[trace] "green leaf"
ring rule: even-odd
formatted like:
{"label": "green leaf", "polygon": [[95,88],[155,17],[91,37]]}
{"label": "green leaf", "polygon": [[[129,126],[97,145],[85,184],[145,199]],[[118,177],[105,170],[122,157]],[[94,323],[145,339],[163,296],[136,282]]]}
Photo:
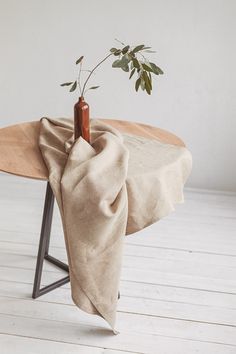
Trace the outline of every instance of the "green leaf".
{"label": "green leaf", "polygon": [[101,86],[93,86],[89,88],[87,89],[89,90],[96,89],[100,87]]}
{"label": "green leaf", "polygon": [[144,63],[142,63],[143,69],[144,69],[149,72],[153,72],[153,69],[146,64]]}
{"label": "green leaf", "polygon": [[134,55],[133,51],[130,51],[129,54],[132,58],[135,58],[135,53]]}
{"label": "green leaf", "polygon": [[138,58],[134,58],[132,59],[133,65],[134,67],[138,69],[140,68],[140,64],[138,60],[136,59]]}
{"label": "green leaf", "polygon": [[117,56],[121,54],[121,50],[118,50],[113,53],[116,57]]}
{"label": "green leaf", "polygon": [[112,53],[116,52],[118,49],[116,48],[111,48],[110,51]]}
{"label": "green leaf", "polygon": [[67,83],[63,83],[59,86],[63,86],[61,87],[66,86],[71,86],[69,85],[73,84],[73,82],[65,82]]}
{"label": "green leaf", "polygon": [[126,54],[124,55],[123,55],[120,61],[122,66],[127,66],[130,61],[130,59]]}
{"label": "green leaf", "polygon": [[148,92],[148,95],[151,95],[151,91],[149,87],[147,85],[145,86],[146,90],[147,94]]}
{"label": "green leaf", "polygon": [[150,50],[144,50],[144,52],[149,53],[156,53],[156,51]]}
{"label": "green leaf", "polygon": [[131,79],[135,72],[135,68],[133,68],[130,74],[129,79]]}
{"label": "green leaf", "polygon": [[136,92],[137,92],[140,86],[141,82],[141,78],[139,78],[136,80],[135,87]]}
{"label": "green leaf", "polygon": [[75,81],[70,89],[70,92],[72,92],[76,90],[77,86],[77,81]]}
{"label": "green leaf", "polygon": [[151,66],[153,70],[153,73],[157,75],[162,74],[163,74],[163,71],[154,63],[150,63]]}
{"label": "green leaf", "polygon": [[145,90],[145,79],[144,81],[143,77],[141,77],[141,89],[144,90]]}
{"label": "green leaf", "polygon": [[156,67],[160,74],[164,74],[164,73],[160,67],[156,66]]}
{"label": "green leaf", "polygon": [[112,67],[116,68],[120,68],[122,65],[121,60],[117,59],[119,60],[115,60],[112,64]]}
{"label": "green leaf", "polygon": [[147,59],[145,59],[145,63],[148,67],[152,69],[152,67],[150,63]]}
{"label": "green leaf", "polygon": [[152,91],[152,77],[150,72],[148,72],[149,80],[151,88]]}
{"label": "green leaf", "polygon": [[112,67],[116,68],[120,68],[125,71],[127,72],[129,71],[129,67],[128,64],[130,60],[131,59],[128,59],[125,55],[123,56],[122,57],[122,58],[117,60],[113,62]]}
{"label": "green leaf", "polygon": [[83,60],[84,56],[81,56],[76,62],[76,66],[78,64]]}
{"label": "green leaf", "polygon": [[127,58],[131,61],[133,57],[129,54],[131,53],[127,53],[125,54]]}
{"label": "green leaf", "polygon": [[130,47],[128,44],[127,46],[125,46],[122,50],[122,54],[126,54],[128,51]]}
{"label": "green leaf", "polygon": [[151,92],[151,85],[150,80],[146,71],[144,71],[143,74],[143,76],[142,76],[145,82],[145,87],[146,91],[150,96]]}
{"label": "green leaf", "polygon": [[135,53],[141,50],[146,46],[144,45],[139,45],[135,47],[132,51],[134,53]]}
{"label": "green leaf", "polygon": [[150,88],[151,84],[150,86],[150,80],[146,71],[144,71],[142,77],[143,75],[144,81],[145,79],[145,84],[149,86]]}
{"label": "green leaf", "polygon": [[125,65],[121,67],[122,70],[126,72],[129,72],[129,67],[127,64],[125,67]]}

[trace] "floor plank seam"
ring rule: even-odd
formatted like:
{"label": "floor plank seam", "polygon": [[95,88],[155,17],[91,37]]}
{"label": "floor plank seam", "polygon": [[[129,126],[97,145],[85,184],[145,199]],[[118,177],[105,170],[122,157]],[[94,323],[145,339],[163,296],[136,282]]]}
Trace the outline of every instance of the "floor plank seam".
{"label": "floor plank seam", "polygon": [[[180,339],[187,341],[216,344],[221,345],[227,345],[232,347],[236,347],[236,344],[227,343],[223,342],[219,342],[210,340],[202,340],[191,338],[182,337],[182,336],[167,335],[156,333],[143,332],[135,331],[132,330],[132,333],[134,333],[138,335],[144,334],[155,337],[171,338]],[[53,322],[62,323],[70,325],[74,327],[78,325],[78,324],[72,322],[62,321],[47,319],[40,319],[28,316],[8,314],[5,314],[0,312],[0,314],[5,316],[8,317],[15,318],[13,317],[35,320],[35,321],[40,320],[48,322]],[[81,326],[92,328],[101,328],[101,326],[98,326],[90,324],[82,324],[80,323]],[[4,332],[0,332],[1,334],[5,334]],[[108,330],[109,329],[104,327],[104,329]],[[74,343],[72,342],[66,342],[69,343]],[[127,334],[127,329],[126,332]]]}

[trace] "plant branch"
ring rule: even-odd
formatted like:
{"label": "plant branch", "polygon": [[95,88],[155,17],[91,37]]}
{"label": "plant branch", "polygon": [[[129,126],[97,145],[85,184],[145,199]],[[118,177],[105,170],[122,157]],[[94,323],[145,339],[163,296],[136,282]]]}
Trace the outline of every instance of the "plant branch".
{"label": "plant branch", "polygon": [[78,83],[80,94],[81,95],[82,95],[81,84],[81,78],[82,64],[82,60],[80,63],[80,67],[78,79]]}
{"label": "plant branch", "polygon": [[102,60],[92,69],[85,82],[82,89],[81,96],[83,96],[86,86],[86,85],[94,71],[106,60],[111,56],[114,54],[112,53],[111,53],[108,55]]}

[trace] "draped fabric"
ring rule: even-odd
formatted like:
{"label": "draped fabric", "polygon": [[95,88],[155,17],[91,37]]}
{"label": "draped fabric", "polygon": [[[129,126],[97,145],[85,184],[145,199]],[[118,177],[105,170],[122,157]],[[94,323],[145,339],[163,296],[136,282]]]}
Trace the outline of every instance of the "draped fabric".
{"label": "draped fabric", "polygon": [[125,235],[132,234],[157,221],[174,209],[174,203],[183,202],[183,186],[191,170],[192,158],[187,148],[161,143],[160,141],[122,133],[99,120],[91,119],[91,144],[87,142],[81,137],[74,141],[72,120],[63,118],[59,119],[41,118],[39,144],[44,160],[49,171],[49,181],[57,201],[60,210],[69,265],[72,299],[77,306],[84,311],[101,316],[108,322],[114,333],[118,333],[115,327],[119,285],[122,261],[122,253]]}

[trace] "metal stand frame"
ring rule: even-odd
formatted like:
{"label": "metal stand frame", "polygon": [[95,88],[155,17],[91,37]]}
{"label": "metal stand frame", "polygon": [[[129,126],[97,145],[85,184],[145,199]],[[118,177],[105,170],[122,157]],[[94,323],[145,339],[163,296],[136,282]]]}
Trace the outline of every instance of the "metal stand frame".
{"label": "metal stand frame", "polygon": [[44,260],[46,260],[60,268],[69,273],[69,269],[68,265],[57,259],[49,254],[49,248],[51,231],[53,212],[54,203],[55,197],[48,181],[47,186],[44,207],[40,238],[38,252],[35,274],[33,290],[32,297],[34,299],[51,291],[69,282],[70,280],[69,275],[53,283],[42,288],[40,288]]}
{"label": "metal stand frame", "polygon": [[[37,259],[35,274],[33,289],[32,298],[36,299],[37,298],[71,281],[69,275],[42,288],[40,288],[41,281],[43,268],[43,264],[44,260],[46,260],[60,268],[65,271],[69,273],[69,269],[68,265],[57,259],[49,254],[49,250],[51,230],[54,204],[55,198],[49,182],[48,181],[47,186],[44,207],[40,238]],[[118,292],[118,300],[120,297],[120,292]]]}

